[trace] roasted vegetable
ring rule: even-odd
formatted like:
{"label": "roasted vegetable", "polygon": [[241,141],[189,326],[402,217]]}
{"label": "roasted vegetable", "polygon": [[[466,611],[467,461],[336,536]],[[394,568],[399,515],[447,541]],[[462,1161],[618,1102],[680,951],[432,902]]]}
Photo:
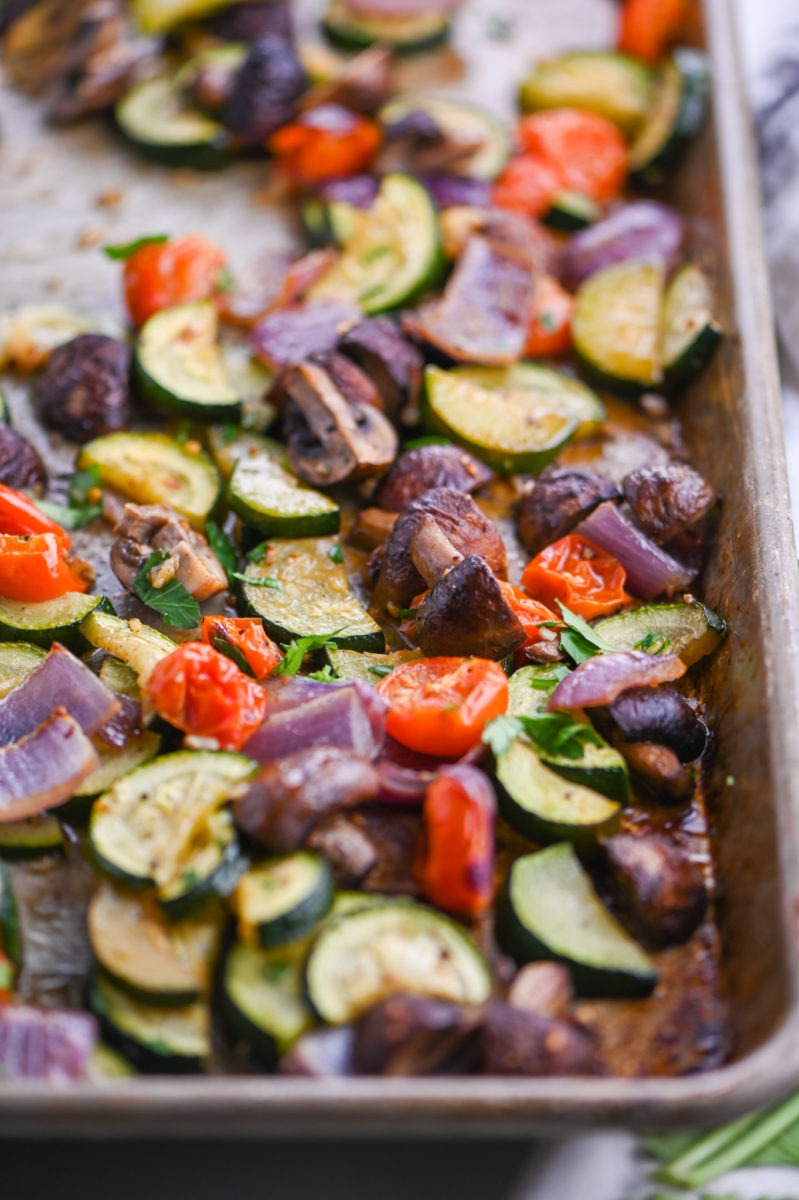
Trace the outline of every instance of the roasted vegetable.
{"label": "roasted vegetable", "polygon": [[618,834],[602,841],[599,846],[600,880],[635,933],[656,947],[677,944],[687,939],[703,919],[707,905],[707,894],[700,866],[692,861],[685,849],[679,847],[666,837],[653,835]]}
{"label": "roasted vegetable", "polygon": [[38,389],[38,409],[44,422],[71,440],[83,443],[93,438],[125,428],[131,420],[129,389],[130,351],[122,341],[96,334],[86,334],[56,348],[51,355],[40,379]]}
{"label": "roasted vegetable", "polygon": [[268,34],[255,42],[235,80],[225,113],[225,125],[244,147],[262,147],[270,134],[291,119],[297,102],[307,85],[307,75],[290,42],[279,36]]}
{"label": "roasted vegetable", "polygon": [[610,480],[589,471],[566,468],[549,467],[545,469],[532,486],[525,491],[516,509],[516,527],[518,535],[526,550],[532,555],[536,555],[547,546],[569,532],[602,501],[619,499],[619,492]]}

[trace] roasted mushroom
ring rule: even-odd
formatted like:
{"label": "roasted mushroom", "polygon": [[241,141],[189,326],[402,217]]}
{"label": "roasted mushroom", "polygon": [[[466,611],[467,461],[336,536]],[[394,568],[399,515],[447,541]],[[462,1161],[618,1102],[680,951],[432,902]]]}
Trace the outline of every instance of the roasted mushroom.
{"label": "roasted mushroom", "polygon": [[253,44],[246,59],[237,76],[225,112],[224,123],[243,147],[262,148],[270,134],[290,121],[295,111],[297,102],[307,86],[306,73],[289,39],[273,34],[269,34]]}
{"label": "roasted mushroom", "polygon": [[37,398],[39,412],[44,423],[72,441],[85,442],[95,437],[125,428],[131,419],[129,391],[130,351],[122,341],[99,334],[83,334],[53,349],[39,380]]}
{"label": "roasted mushroom", "polygon": [[280,393],[284,398],[284,424],[288,445],[287,459],[290,467],[299,477],[316,486],[326,486],[346,481],[357,481],[383,472],[395,456],[398,444],[396,432],[381,412],[353,391],[346,394],[337,386],[330,371],[318,362],[306,361],[288,369],[280,378]]}
{"label": "roasted mushroom", "polygon": [[707,739],[707,728],[684,697],[669,687],[654,687],[634,687],[622,692],[609,707],[608,714],[623,737],[630,742],[650,741],[670,747],[684,764],[698,759],[704,749]]}
{"label": "roasted mushroom", "polygon": [[630,742],[613,736],[611,740],[623,756],[631,772],[651,791],[660,799],[665,801],[682,802],[690,799],[694,792],[695,782],[674,751],[667,746],[651,742]]}
{"label": "roasted mushroom", "polygon": [[39,454],[31,444],[7,424],[0,422],[0,482],[16,489],[38,488],[45,484],[47,478],[45,466]]}
{"label": "roasted mushroom", "polygon": [[321,821],[312,831],[307,840],[307,845],[320,851],[327,859],[333,871],[337,886],[346,888],[358,884],[379,862],[379,853],[373,841],[348,813],[338,813]]}
{"label": "roasted mushroom", "polygon": [[524,628],[508,602],[495,575],[480,555],[468,555],[453,566],[432,588],[419,607],[414,620],[414,638],[424,655],[470,655],[498,660],[520,647],[526,639]]}
{"label": "roasted mushroom", "polygon": [[481,1041],[483,1068],[486,1073],[509,1076],[596,1075],[604,1073],[595,1035],[591,1029],[575,1020],[557,1017],[549,1017],[504,1003],[495,1003],[490,1006],[484,1018]]}
{"label": "roasted mushroom", "polygon": [[702,921],[707,907],[707,894],[701,870],[685,851],[669,839],[657,835],[639,836],[623,833],[602,840],[598,849],[602,886],[610,895],[634,934],[645,939],[653,947],[672,945],[686,940]]}
{"label": "roasted mushroom", "polygon": [[287,0],[269,0],[258,2],[248,2],[234,3],[211,15],[207,21],[208,30],[215,36],[225,41],[250,43],[259,41],[271,34],[288,42],[292,36],[292,28],[290,7]]}
{"label": "roasted mushroom", "polygon": [[245,795],[234,804],[234,815],[237,825],[253,840],[274,850],[285,851],[299,848],[315,826],[321,819],[374,798],[378,792],[378,775],[373,764],[349,751],[330,746],[316,745],[267,764],[256,777]]}
{"label": "roasted mushroom", "polygon": [[355,1025],[352,1055],[354,1070],[361,1074],[399,1076],[420,1076],[473,1069],[477,1062],[477,1034],[480,1018],[479,1011],[430,997],[398,994],[384,999],[366,1012]]}
{"label": "roasted mushroom", "polygon": [[397,512],[389,512],[377,507],[367,507],[360,511],[349,533],[348,539],[351,544],[363,550],[371,552],[383,546],[390,535],[397,518]]}
{"label": "roasted mushroom", "polygon": [[412,502],[398,517],[386,545],[372,603],[373,611],[382,619],[396,619],[400,608],[407,608],[415,596],[424,590],[425,580],[410,558],[411,539],[427,515],[432,516],[460,555],[481,555],[495,576],[503,580],[507,575],[507,555],[503,541],[495,525],[481,511],[468,495],[448,487],[438,487],[427,491],[418,499]]}
{"label": "roasted mushroom", "polygon": [[336,104],[357,112],[373,115],[385,102],[390,94],[392,57],[391,51],[385,47],[373,46],[345,61],[340,70],[331,80],[319,83],[304,96],[300,106],[307,110],[327,104]]}
{"label": "roasted mushroom", "polygon": [[524,965],[514,979],[508,991],[507,1002],[514,1007],[548,1017],[565,1017],[574,1000],[574,993],[568,969],[560,963],[552,962],[534,962]]}
{"label": "roasted mushroom", "polygon": [[398,326],[386,316],[362,319],[344,333],[338,344],[338,350],[359,365],[373,381],[381,397],[383,409],[392,421],[404,420],[411,425],[418,419],[417,403],[422,381],[424,361],[419,349],[404,336]]}
{"label": "roasted mushroom", "polygon": [[704,477],[692,467],[683,462],[670,462],[666,464],[641,468],[630,473],[622,480],[622,491],[640,526],[649,537],[658,544],[668,541],[705,516],[716,502],[716,493]]}
{"label": "roasted mushroom", "polygon": [[566,468],[550,467],[545,469],[519,502],[516,513],[516,528],[520,540],[529,554],[536,555],[547,546],[568,533],[602,501],[620,499],[620,493],[609,479],[589,471]]}
{"label": "roasted mushroom", "polygon": [[432,488],[445,487],[468,493],[490,482],[494,478],[493,471],[467,451],[453,445],[433,443],[415,447],[399,455],[375,493],[375,503],[394,512],[401,512],[413,501]]}
{"label": "roasted mushroom", "polygon": [[110,551],[111,567],[127,591],[133,591],[135,578],[154,551],[161,550],[168,558],[152,570],[150,576],[155,586],[162,586],[169,578],[177,578],[195,599],[203,601],[227,589],[227,578],[224,570],[202,535],[191,529],[188,522],[167,505],[142,506],[127,502],[122,518],[115,526],[116,539]]}

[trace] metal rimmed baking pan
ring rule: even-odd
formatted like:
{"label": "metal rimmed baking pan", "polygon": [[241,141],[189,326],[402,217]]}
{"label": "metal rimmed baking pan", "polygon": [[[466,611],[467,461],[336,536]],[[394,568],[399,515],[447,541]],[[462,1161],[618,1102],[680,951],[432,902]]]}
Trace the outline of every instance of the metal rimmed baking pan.
{"label": "metal rimmed baking pan", "polygon": [[[578,1125],[711,1123],[777,1098],[799,1082],[799,950],[796,943],[799,890],[799,708],[797,701],[797,574],[786,478],[770,300],[761,240],[757,171],[728,0],[704,0],[705,33],[714,68],[713,118],[678,175],[673,197],[712,241],[717,253],[722,316],[730,333],[711,369],[677,405],[692,458],[724,495],[715,547],[705,574],[705,596],[729,621],[731,633],[723,648],[702,670],[700,690],[714,719],[717,741],[711,781],[724,976],[732,1049],[725,1066],[677,1078],[509,1079],[474,1077],[430,1080],[366,1079],[307,1081],[268,1076],[140,1078],[64,1088],[0,1081],[0,1134],[164,1135],[521,1134],[574,1131]],[[83,253],[118,221],[96,200],[114,186],[125,193],[124,216],[141,230],[174,229],[199,228],[226,243],[255,229],[287,242],[273,211],[251,202],[259,168],[247,163],[201,183],[132,162],[101,128],[88,126],[61,134],[43,130],[31,105],[4,93],[2,123],[7,132],[0,183],[0,307],[56,292],[100,311],[112,303],[116,281],[112,266]],[[609,42],[616,8],[611,0],[470,0],[458,20],[455,47],[472,62],[468,88],[485,103],[508,109],[526,61],[556,49]],[[461,62],[453,51],[438,58],[443,81],[463,90]]]}

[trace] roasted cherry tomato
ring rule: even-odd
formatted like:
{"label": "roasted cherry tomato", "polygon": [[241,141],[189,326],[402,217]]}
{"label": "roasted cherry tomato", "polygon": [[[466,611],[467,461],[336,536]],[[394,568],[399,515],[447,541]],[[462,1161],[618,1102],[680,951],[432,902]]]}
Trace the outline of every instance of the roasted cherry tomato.
{"label": "roasted cherry tomato", "polygon": [[4,1003],[10,1001],[12,997],[14,976],[15,973],[13,965],[0,946],[0,1003]]}
{"label": "roasted cherry tomato", "polygon": [[54,599],[68,592],[85,592],[88,586],[88,579],[81,577],[70,568],[68,543],[56,534],[45,533],[33,535],[0,534],[0,595],[9,599],[24,601],[38,601]]}
{"label": "roasted cherry tomato", "polygon": [[561,187],[559,172],[540,155],[522,154],[511,160],[501,177],[496,182],[493,189],[493,201],[499,207],[524,213],[534,217],[542,216],[550,209]]}
{"label": "roasted cherry tomato", "polygon": [[459,757],[479,743],[485,723],[506,711],[508,700],[507,677],[499,665],[493,661],[477,658],[433,657],[410,662],[396,668],[378,684],[378,691],[388,704],[387,732],[400,743],[417,751],[443,757]]}
{"label": "roasted cherry tomato", "polygon": [[564,107],[536,112],[521,119],[518,129],[519,139],[525,152],[540,157],[550,165],[557,175],[561,190],[577,192],[599,201],[609,200],[619,193],[624,184],[628,169],[628,150],[623,136],[616,126],[604,117],[580,109]]}
{"label": "roasted cherry tomato", "polygon": [[265,691],[227,657],[205,642],[190,642],[180,646],[158,662],[147,681],[146,692],[157,713],[175,727],[195,736],[215,739],[221,749],[237,750],[264,719],[267,703]]}
{"label": "roasted cherry tomato", "polygon": [[658,62],[672,44],[680,39],[688,14],[687,0],[625,0],[622,10],[618,44],[620,50],[649,62]]}
{"label": "roasted cherry tomato", "polygon": [[564,354],[571,348],[571,323],[574,307],[574,299],[553,276],[544,274],[537,278],[534,287],[533,309],[523,356],[534,359],[553,357]]}
{"label": "roasted cherry tomato", "polygon": [[38,506],[21,493],[0,482],[0,533],[22,535],[51,533],[60,537],[68,549],[71,545],[69,534],[59,525],[40,510]]}
{"label": "roasted cherry tomato", "polygon": [[310,110],[291,123],[282,127],[268,139],[267,147],[290,177],[302,182],[308,182],[356,174],[369,170],[380,146],[380,132],[376,123],[339,105],[330,103]]}
{"label": "roasted cherry tomato", "polygon": [[230,618],[219,616],[205,616],[202,623],[202,640],[229,657],[241,667],[243,660],[254,677],[259,681],[269,676],[282,659],[283,655],[277,645],[268,638],[259,618]]}
{"label": "roasted cherry tomato", "polygon": [[523,626],[527,639],[520,649],[524,649],[541,641],[543,636],[540,629],[541,622],[559,621],[559,615],[553,612],[542,603],[526,594],[522,589],[511,583],[500,581],[500,586],[506,599]]}
{"label": "roasted cherry tomato", "polygon": [[221,249],[206,239],[196,235],[188,235],[178,239],[146,244],[132,254],[125,262],[123,280],[126,305],[133,324],[140,327],[150,316],[162,309],[178,304],[195,302],[210,298],[218,288],[226,265],[226,258]]}
{"label": "roasted cherry tomato", "polygon": [[441,771],[426,790],[422,815],[423,830],[414,870],[424,894],[431,902],[448,911],[470,917],[476,916],[490,905],[493,897],[494,831],[496,816],[496,798],[486,776],[475,767],[456,766]]}
{"label": "roasted cherry tomato", "polygon": [[619,561],[585,538],[572,534],[555,541],[539,553],[526,567],[521,580],[523,587],[534,597],[554,609],[558,599],[570,610],[587,619],[612,613],[633,599],[625,591],[626,572]]}

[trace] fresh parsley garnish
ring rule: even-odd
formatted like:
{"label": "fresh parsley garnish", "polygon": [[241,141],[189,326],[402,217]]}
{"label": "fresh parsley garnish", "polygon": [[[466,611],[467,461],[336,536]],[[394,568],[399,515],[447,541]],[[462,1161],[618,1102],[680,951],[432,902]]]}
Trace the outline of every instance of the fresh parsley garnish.
{"label": "fresh parsley garnish", "polygon": [[214,288],[215,294],[223,294],[231,291],[235,284],[235,279],[228,267],[224,267],[220,275]]}
{"label": "fresh parsley garnish", "polygon": [[207,519],[206,524],[206,536],[211,549],[226,573],[229,582],[231,585],[237,572],[238,562],[235,550],[229,538],[223,529],[211,519]]}
{"label": "fresh parsley garnish", "polygon": [[332,682],[337,681],[338,677],[330,664],[326,664],[323,668],[317,671],[309,673],[306,677],[321,682]]}
{"label": "fresh parsley garnish", "polygon": [[543,691],[549,694],[554,690],[558,683],[567,676],[570,672],[569,668],[564,665],[559,665],[549,669],[547,676],[532,676],[528,681],[531,689]]}
{"label": "fresh parsley garnish", "polygon": [[36,500],[36,505],[44,514],[61,525],[64,529],[71,530],[79,529],[101,514],[102,508],[100,504],[80,506],[66,506],[55,502],[44,500]]}
{"label": "fresh parsley garnish", "polygon": [[394,669],[394,665],[384,664],[375,664],[367,667],[368,672],[381,677],[384,677],[392,673]]}
{"label": "fresh parsley garnish", "polygon": [[489,745],[496,758],[506,753],[513,741],[521,734],[525,734],[537,749],[549,755],[574,759],[582,758],[586,744],[603,746],[602,740],[590,724],[578,724],[566,713],[540,713],[534,715],[520,716],[502,716],[489,723],[484,730],[482,740]]}
{"label": "fresh parsley garnish", "polygon": [[318,649],[328,646],[332,649],[336,648],[335,638],[340,629],[329,635],[314,635],[297,638],[286,644],[281,644],[285,656],[272,674],[295,676],[299,671],[306,655]]}
{"label": "fresh parsley garnish", "polygon": [[498,759],[507,752],[511,745],[523,731],[520,723],[517,718],[512,716],[502,715],[487,723],[482,733],[482,742],[490,747],[494,755]]}
{"label": "fresh parsley garnish", "polygon": [[436,435],[424,435],[407,440],[403,445],[403,450],[408,450],[433,444],[450,444],[449,440],[444,437]]}
{"label": "fresh parsley garnish", "polygon": [[653,632],[649,631],[641,640],[634,644],[634,649],[639,649],[652,655],[658,655],[666,651],[671,646],[671,639]]}
{"label": "fresh parsley garnish", "polygon": [[156,234],[143,236],[126,244],[108,245],[103,247],[105,253],[108,258],[115,261],[126,260],[146,245],[166,243],[169,239],[169,234]]}
{"label": "fresh parsley garnish", "polygon": [[266,576],[251,576],[233,569],[229,574],[230,579],[239,581],[251,586],[262,587],[266,587],[275,590],[283,590],[283,582],[278,578]]}
{"label": "fresh parsley garnish", "polygon": [[227,423],[217,427],[222,445],[227,446],[233,443],[239,435],[240,431],[240,426],[232,423]]}
{"label": "fresh parsley garnish", "polygon": [[269,543],[265,541],[260,543],[247,552],[246,556],[249,561],[256,562],[266,557],[267,552],[269,548]]}
{"label": "fresh parsley garnish", "polygon": [[562,615],[563,623],[566,627],[560,634],[560,647],[578,665],[600,652],[615,651],[614,647],[607,642],[581,617],[564,606],[561,602],[557,601]]}
{"label": "fresh parsley garnish", "polygon": [[331,548],[329,552],[329,557],[332,562],[336,564],[340,564],[344,562],[344,556],[343,549],[340,543],[335,543]]}
{"label": "fresh parsley garnish", "polygon": [[96,503],[97,493],[102,490],[102,479],[99,465],[95,463],[88,468],[76,470],[70,482],[69,493],[69,501],[71,506],[79,507]]}
{"label": "fresh parsley garnish", "polygon": [[166,624],[174,627],[187,629],[192,628],[200,622],[201,612],[199,605],[179,580],[172,578],[161,588],[154,587],[148,577],[150,572],[170,556],[156,549],[150,556],[138,573],[134,581],[134,592],[142,602],[162,615]]}

